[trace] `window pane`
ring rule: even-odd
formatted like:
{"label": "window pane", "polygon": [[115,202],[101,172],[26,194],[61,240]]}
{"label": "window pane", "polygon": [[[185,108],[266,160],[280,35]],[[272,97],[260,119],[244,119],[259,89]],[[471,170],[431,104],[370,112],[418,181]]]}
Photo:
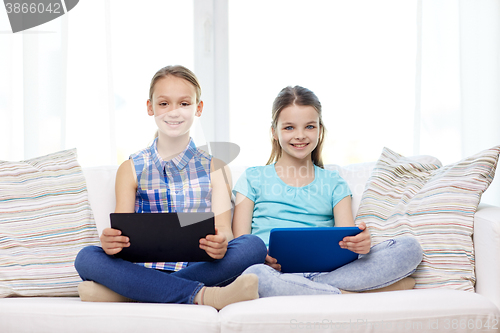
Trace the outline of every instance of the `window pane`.
{"label": "window pane", "polygon": [[416,28],[416,1],[385,0],[325,1],[256,0],[251,2],[229,1],[230,113],[230,140],[241,146],[241,153],[235,163],[248,165],[263,164],[267,161],[270,151],[269,127],[271,120],[271,108],[274,98],[283,87],[290,85],[301,85],[314,91],[322,103],[324,120],[328,133],[324,154],[325,163],[346,164],[377,159],[383,147],[387,146],[403,154],[412,155],[415,82]]}
{"label": "window pane", "polygon": [[117,0],[106,2],[94,0],[79,1],[78,5],[70,14],[68,65],[68,106],[67,127],[68,145],[78,147],[80,163],[84,166],[121,163],[132,153],[147,146],[153,138],[156,128],[153,117],[147,115],[146,102],[148,98],[150,80],[157,70],[167,65],[181,64],[191,69],[194,67],[193,22],[193,1],[157,0],[138,1],[126,0]]}

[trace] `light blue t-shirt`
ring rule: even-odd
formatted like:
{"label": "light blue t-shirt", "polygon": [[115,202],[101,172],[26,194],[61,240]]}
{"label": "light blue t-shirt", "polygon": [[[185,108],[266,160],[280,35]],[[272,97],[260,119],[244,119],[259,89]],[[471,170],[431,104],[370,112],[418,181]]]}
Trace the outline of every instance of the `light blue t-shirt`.
{"label": "light blue t-shirt", "polygon": [[239,192],[254,202],[254,207],[251,233],[261,238],[268,247],[270,230],[274,228],[315,227],[334,227],[333,207],[345,197],[351,195],[348,185],[339,175],[337,171],[327,170],[314,166],[315,178],[310,184],[300,187],[289,186],[280,179],[275,170],[275,164],[248,168],[238,180],[233,190],[234,195]]}

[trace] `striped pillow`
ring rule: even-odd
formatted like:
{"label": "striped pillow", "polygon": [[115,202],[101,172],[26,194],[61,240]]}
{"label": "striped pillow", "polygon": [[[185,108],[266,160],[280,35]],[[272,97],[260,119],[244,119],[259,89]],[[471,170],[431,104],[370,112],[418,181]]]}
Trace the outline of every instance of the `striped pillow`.
{"label": "striped pillow", "polygon": [[74,267],[74,259],[79,250],[84,246],[98,244],[98,237],[87,195],[85,179],[76,158],[76,148],[25,161],[17,162],[0,161],[0,297],[17,296],[77,296],[77,285],[81,281]]}
{"label": "striped pillow", "polygon": [[414,275],[417,289],[430,288],[448,288],[469,291],[474,291],[475,278],[474,269],[474,256],[472,238],[474,216],[482,194],[493,180],[500,150],[500,145],[451,165],[441,167],[435,164],[425,164],[410,160],[385,147],[366,186],[356,218],[356,223],[365,222],[371,232],[373,245],[387,239],[405,235],[411,235],[417,238],[423,248],[424,256]]}

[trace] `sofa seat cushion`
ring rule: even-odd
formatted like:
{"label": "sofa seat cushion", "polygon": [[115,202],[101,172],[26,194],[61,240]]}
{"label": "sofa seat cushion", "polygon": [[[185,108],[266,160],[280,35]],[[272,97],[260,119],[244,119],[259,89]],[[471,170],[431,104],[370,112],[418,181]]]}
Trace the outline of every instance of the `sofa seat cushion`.
{"label": "sofa seat cushion", "polygon": [[363,332],[425,332],[429,331],[440,332],[469,332],[477,328],[477,331],[488,331],[484,326],[499,327],[500,311],[490,300],[478,294],[454,290],[413,290],[379,293],[338,295],[288,296],[262,298],[254,301],[237,303],[228,306],[220,310],[221,332]]}
{"label": "sofa seat cushion", "polygon": [[161,332],[165,331],[178,332],[220,332],[220,327],[217,310],[208,306],[168,304],[128,303],[106,303],[82,302],[78,297],[39,297],[37,298],[10,298],[0,299],[0,332],[5,333],[13,332],[18,333],[30,332],[45,333],[80,333],[139,332]]}

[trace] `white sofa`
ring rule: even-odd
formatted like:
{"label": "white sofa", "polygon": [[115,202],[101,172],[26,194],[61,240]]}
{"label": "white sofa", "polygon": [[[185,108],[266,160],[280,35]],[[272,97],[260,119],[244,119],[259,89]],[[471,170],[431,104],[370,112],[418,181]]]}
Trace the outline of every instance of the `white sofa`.
{"label": "white sofa", "polygon": [[[433,290],[411,290],[381,293],[355,294],[332,296],[311,296],[273,297],[232,304],[219,311],[207,306],[167,304],[114,303],[91,303],[81,302],[78,297],[17,297],[0,299],[0,333],[41,332],[161,332],[165,331],[180,332],[427,332],[467,332],[498,331],[500,324],[500,207],[481,205],[474,217],[474,244],[476,260],[476,292],[439,289]],[[89,199],[99,232],[109,224],[109,214],[114,208],[114,185],[116,166],[84,169]],[[350,166],[350,177],[346,177],[353,193],[353,212],[357,210],[363,187],[375,163],[366,163]],[[245,168],[232,167],[233,179],[237,179]]]}

